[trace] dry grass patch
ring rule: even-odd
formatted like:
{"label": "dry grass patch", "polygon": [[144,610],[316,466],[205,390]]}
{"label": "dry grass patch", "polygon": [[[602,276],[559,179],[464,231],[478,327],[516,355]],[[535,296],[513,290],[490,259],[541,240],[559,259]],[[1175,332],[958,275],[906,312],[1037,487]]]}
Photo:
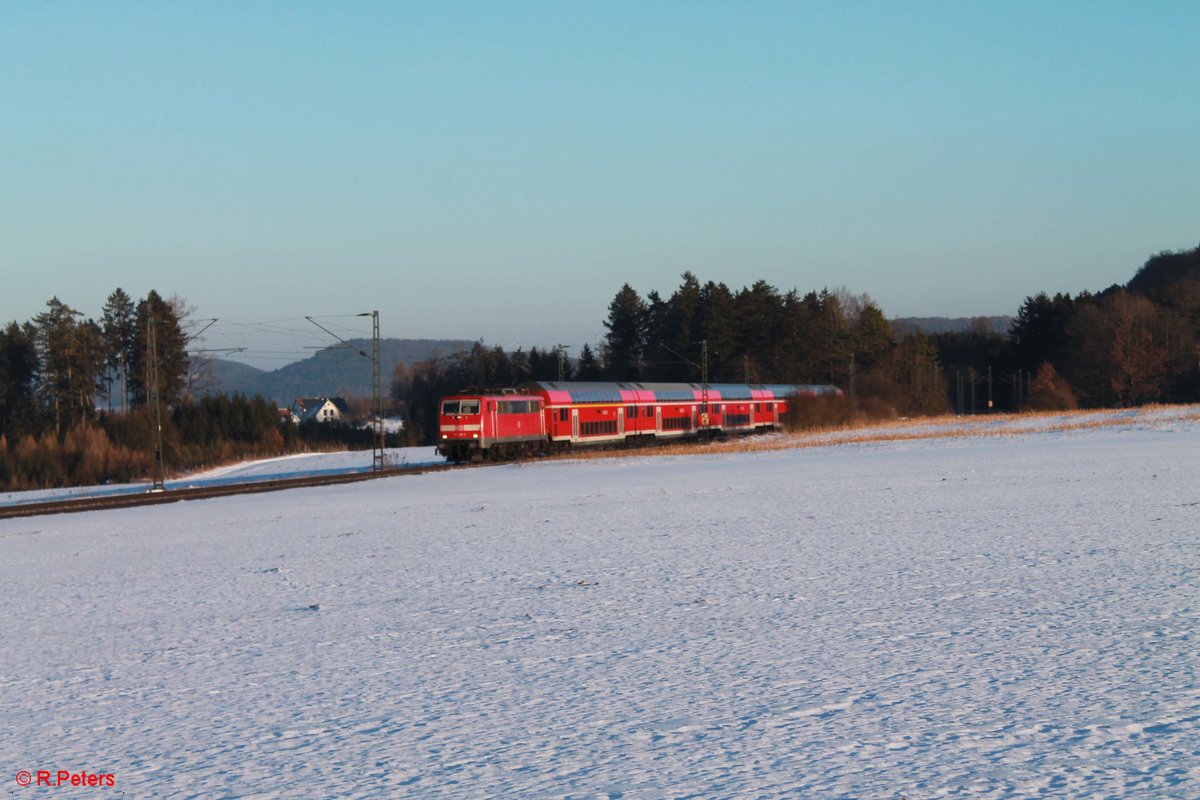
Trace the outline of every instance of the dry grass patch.
{"label": "dry grass patch", "polygon": [[690,455],[700,453],[748,453],[856,444],[963,438],[1009,437],[1048,432],[1064,432],[1132,425],[1158,425],[1182,422],[1200,422],[1200,405],[1178,406],[1155,405],[1135,409],[1035,412],[966,417],[950,415],[917,419],[900,419],[888,422],[866,422],[829,430],[794,433],[775,433],[742,436],[705,442],[692,440],[659,444],[649,447],[579,450],[558,457],[569,459]]}

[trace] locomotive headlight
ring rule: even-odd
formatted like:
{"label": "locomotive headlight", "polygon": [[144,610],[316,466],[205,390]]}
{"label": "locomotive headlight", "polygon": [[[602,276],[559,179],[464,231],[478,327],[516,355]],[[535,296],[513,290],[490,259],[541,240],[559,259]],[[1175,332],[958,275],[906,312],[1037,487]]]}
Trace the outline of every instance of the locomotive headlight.
{"label": "locomotive headlight", "polygon": [[442,434],[442,438],[444,439],[448,439],[448,434]]}
{"label": "locomotive headlight", "polygon": [[474,439],[478,439],[480,434],[476,433],[472,435]]}

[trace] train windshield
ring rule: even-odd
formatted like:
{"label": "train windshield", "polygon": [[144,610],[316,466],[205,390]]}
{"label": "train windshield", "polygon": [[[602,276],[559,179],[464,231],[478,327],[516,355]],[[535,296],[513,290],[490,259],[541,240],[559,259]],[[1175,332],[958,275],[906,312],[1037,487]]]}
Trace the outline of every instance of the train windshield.
{"label": "train windshield", "polygon": [[443,415],[479,414],[479,400],[448,400],[443,402],[442,411]]}

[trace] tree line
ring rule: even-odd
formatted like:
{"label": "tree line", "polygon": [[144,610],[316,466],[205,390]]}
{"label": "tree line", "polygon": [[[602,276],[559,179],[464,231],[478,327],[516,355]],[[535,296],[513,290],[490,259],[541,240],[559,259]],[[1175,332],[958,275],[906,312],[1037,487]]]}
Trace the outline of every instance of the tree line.
{"label": "tree line", "polygon": [[1121,407],[1157,402],[1183,403],[1200,401],[1200,249],[1160,253],[1150,257],[1125,285],[1114,285],[1098,292],[1037,294],[1026,297],[1008,331],[999,333],[978,330],[959,334],[940,334],[933,337],[946,371],[963,375],[969,370],[978,380],[990,366],[995,382],[995,395],[1007,407],[1050,409]]}
{"label": "tree line", "polygon": [[0,329],[0,490],[17,490],[140,480],[152,474],[155,443],[151,406],[155,385],[161,402],[164,461],[173,469],[192,469],[245,457],[276,455],[314,445],[353,445],[370,447],[370,434],[353,425],[295,425],[281,419],[274,405],[260,397],[230,396],[192,396],[199,370],[189,355],[185,324],[191,310],[178,296],[166,300],[154,290],[137,303],[120,287],[108,296],[99,319],[91,319],[54,296],[44,311],[22,325],[14,321]]}
{"label": "tree line", "polygon": [[709,382],[836,384],[864,394],[859,403],[869,408],[881,402],[905,414],[936,413],[947,409],[934,342],[921,334],[897,340],[880,307],[867,295],[853,295],[845,291],[782,292],[763,281],[735,292],[722,283],[701,283],[692,272],[684,272],[679,288],[666,298],[652,291],[644,297],[625,283],[608,306],[605,339],[594,348],[586,342],[575,359],[561,359],[555,351],[510,352],[478,342],[469,350],[398,368],[392,391],[393,399],[406,405],[406,433],[411,444],[427,444],[436,438],[438,399],[468,387],[505,387],[531,380],[556,381],[563,363],[563,379],[701,383],[706,363]]}
{"label": "tree line", "polygon": [[45,310],[26,323],[10,322],[0,333],[0,435],[10,440],[51,431],[60,436],[75,425],[97,419],[99,398],[111,409],[117,403],[122,411],[144,407],[149,399],[155,365],[149,356],[152,337],[156,346],[159,396],[170,398],[182,396],[187,382],[189,362],[181,317],[186,311],[182,300],[173,297],[169,302],[153,291],[136,304],[120,287],[109,295],[100,320],[84,319],[82,313],[54,296],[47,302]]}
{"label": "tree line", "polygon": [[[842,406],[823,401],[819,415],[807,409],[800,416],[815,424],[832,419],[926,415],[977,409],[1007,410],[1126,406],[1151,402],[1196,402],[1200,398],[1200,247],[1151,256],[1126,285],[1076,295],[1039,293],[1026,298],[1008,331],[994,331],[983,317],[968,332],[927,334],[917,331],[897,333],[871,296],[842,290],[782,291],[762,280],[736,291],[719,282],[701,282],[692,272],[685,272],[678,287],[666,297],[652,290],[644,295],[625,283],[609,303],[603,341],[581,346],[577,358],[565,360],[564,379],[586,380],[701,382],[706,365],[709,382],[834,384],[847,394]],[[511,387],[527,380],[557,380],[560,359],[554,351],[510,352],[478,342],[469,350],[397,368],[392,397],[406,407],[408,441],[423,444],[435,440],[437,400],[468,387]],[[968,392],[979,401],[969,408],[964,395]]]}
{"label": "tree line", "polygon": [[[534,380],[700,381],[839,385],[846,393],[844,407],[825,411],[827,417],[922,415],[962,409],[965,384],[973,397],[987,375],[986,394],[995,409],[1098,407],[1200,401],[1200,249],[1155,254],[1125,283],[1095,293],[1028,295],[1008,331],[993,331],[986,323],[962,333],[895,332],[880,307],[867,295],[840,290],[782,291],[764,281],[736,290],[685,271],[678,287],[666,296],[622,285],[608,305],[603,341],[583,344],[576,353],[541,349],[507,351],[478,342],[467,350],[396,368],[391,397],[406,409],[406,438],[409,444],[428,444],[436,438],[438,399],[468,387],[497,388]],[[151,469],[150,403],[156,374],[164,415],[164,449],[171,465],[185,469],[234,457],[283,453],[312,442],[366,446],[363,432],[353,425],[302,429],[282,423],[274,406],[258,397],[192,397],[197,371],[188,355],[187,304],[152,291],[136,302],[119,287],[107,297],[100,319],[90,319],[54,296],[32,320],[0,327],[0,488],[28,488],[143,478]]]}
{"label": "tree line", "polygon": [[883,403],[903,414],[942,413],[946,408],[937,351],[932,340],[921,333],[897,339],[880,306],[866,294],[853,294],[845,290],[782,291],[762,280],[735,292],[721,282],[700,283],[692,272],[684,272],[680,285],[666,298],[651,290],[644,298],[630,285],[624,284],[608,306],[601,373],[613,380],[700,382],[706,373],[709,382],[830,384],[842,387],[863,404]]}

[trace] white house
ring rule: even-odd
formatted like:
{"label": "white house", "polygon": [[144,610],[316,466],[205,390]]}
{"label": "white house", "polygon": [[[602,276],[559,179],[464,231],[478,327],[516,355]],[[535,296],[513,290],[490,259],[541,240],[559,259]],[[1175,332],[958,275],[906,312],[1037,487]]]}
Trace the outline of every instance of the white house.
{"label": "white house", "polygon": [[339,397],[331,398],[320,397],[316,398],[296,398],[292,410],[301,423],[313,420],[324,423],[340,421],[350,415],[350,410],[345,400]]}

